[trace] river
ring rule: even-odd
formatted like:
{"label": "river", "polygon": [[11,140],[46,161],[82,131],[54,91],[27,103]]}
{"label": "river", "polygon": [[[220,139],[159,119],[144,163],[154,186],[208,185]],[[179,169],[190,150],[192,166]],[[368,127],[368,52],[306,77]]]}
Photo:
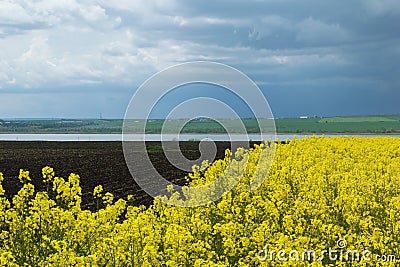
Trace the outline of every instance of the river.
{"label": "river", "polygon": [[[122,134],[17,134],[11,133],[13,134],[0,134],[0,141],[122,141]],[[178,140],[183,141],[209,139],[215,141],[242,141],[246,140],[257,141],[271,139],[273,139],[273,135],[265,135],[261,136],[260,134],[238,135],[233,135],[229,136],[224,134],[181,134],[178,136],[174,134],[146,134],[144,139],[147,141],[160,141],[162,135],[162,140],[167,141],[174,141]],[[393,136],[400,137],[400,134],[325,134],[325,136],[361,136],[365,137],[380,136]],[[142,141],[144,138],[143,134],[130,134],[129,136],[125,136],[123,140],[136,141]],[[293,139],[295,134],[279,134],[275,136],[282,140],[289,139]],[[312,134],[296,134],[297,138],[301,138],[314,135]],[[323,134],[315,134],[319,136]]]}

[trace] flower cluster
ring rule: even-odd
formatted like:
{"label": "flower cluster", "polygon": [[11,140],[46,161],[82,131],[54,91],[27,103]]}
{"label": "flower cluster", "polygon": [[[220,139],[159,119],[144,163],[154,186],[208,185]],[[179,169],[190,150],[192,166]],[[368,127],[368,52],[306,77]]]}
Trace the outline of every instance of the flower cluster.
{"label": "flower cluster", "polygon": [[[271,148],[271,143],[257,145],[249,151],[239,150],[231,160],[232,153],[227,151],[225,159],[193,168],[194,172],[188,176],[189,187],[205,185],[213,181],[228,168],[241,173],[239,183],[220,199],[203,206],[189,208],[170,205],[161,200],[167,197],[179,202],[184,198],[169,185],[168,196],[156,198],[150,208],[129,205],[132,198],[116,200],[100,186],[96,187],[93,193],[101,203],[95,212],[80,209],[81,192],[79,175],[71,174],[67,180],[55,176],[53,169],[46,167],[42,170],[44,182],[51,183],[50,192],[36,192],[30,182],[29,173],[21,169],[20,178],[23,187],[10,202],[5,196],[1,183],[4,177],[0,174],[0,266],[279,266],[398,266],[400,261],[384,262],[331,262],[327,259],[322,261],[310,262],[295,261],[281,262],[277,259],[261,262],[256,254],[263,248],[277,251],[281,249],[292,250],[312,249],[320,252],[329,247],[335,247],[337,239],[347,240],[348,249],[361,251],[368,250],[374,255],[395,255],[400,259],[400,139],[391,137],[373,137],[369,138],[349,137],[311,137],[276,145],[276,152],[269,173],[267,169],[268,160],[262,158],[262,152]],[[263,184],[255,191],[249,190],[252,183],[261,178]]]}

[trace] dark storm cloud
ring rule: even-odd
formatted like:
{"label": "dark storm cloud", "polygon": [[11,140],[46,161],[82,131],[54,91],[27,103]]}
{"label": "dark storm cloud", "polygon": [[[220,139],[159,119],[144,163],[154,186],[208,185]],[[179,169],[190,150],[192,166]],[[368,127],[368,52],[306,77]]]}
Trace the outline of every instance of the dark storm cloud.
{"label": "dark storm cloud", "polygon": [[109,95],[137,86],[156,71],[180,62],[195,60],[212,60],[232,65],[256,80],[264,92],[271,97],[271,105],[275,113],[287,116],[305,113],[331,114],[390,113],[399,113],[399,109],[391,96],[399,97],[400,55],[400,35],[396,25],[400,25],[400,1],[393,0],[321,1],[317,0],[245,1],[195,1],[173,0],[165,1],[125,0],[116,2],[104,1],[57,1],[43,0],[38,2],[24,1],[25,5],[15,1],[1,3],[0,26],[0,92],[40,92],[54,90],[53,94],[70,90],[80,90],[92,95],[92,88],[98,86],[103,93],[109,85]]}

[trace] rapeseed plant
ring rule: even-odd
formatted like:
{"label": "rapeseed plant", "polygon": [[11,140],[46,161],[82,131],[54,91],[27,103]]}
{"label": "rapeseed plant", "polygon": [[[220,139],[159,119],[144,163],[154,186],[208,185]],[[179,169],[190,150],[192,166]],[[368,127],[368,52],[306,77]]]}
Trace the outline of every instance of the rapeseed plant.
{"label": "rapeseed plant", "polygon": [[[400,139],[389,137],[360,138],[356,137],[311,137],[277,144],[275,158],[268,173],[261,151],[271,147],[267,144],[256,145],[249,151],[238,149],[231,160],[231,152],[227,150],[225,159],[192,167],[194,172],[188,175],[188,187],[200,186],[211,182],[221,175],[230,163],[234,171],[241,173],[240,182],[220,199],[203,206],[189,208],[169,205],[174,202],[164,202],[166,197],[178,203],[185,197],[168,186],[168,196],[157,197],[149,208],[130,205],[134,196],[117,200],[100,186],[95,188],[93,194],[98,202],[98,210],[93,212],[81,208],[81,189],[79,176],[73,173],[66,179],[57,176],[51,167],[42,168],[43,181],[49,185],[46,192],[36,192],[27,171],[21,169],[19,178],[23,186],[11,200],[7,199],[2,185],[4,175],[0,174],[0,266],[278,266],[399,266],[399,261],[376,261],[378,255],[396,255],[400,260]],[[318,261],[280,260],[276,257],[262,261],[256,256],[266,247],[269,251],[314,249],[318,254],[328,248],[334,248],[338,239],[345,240],[348,250],[371,251],[371,261],[333,261],[328,258]],[[262,185],[252,192],[252,183],[262,181]]]}

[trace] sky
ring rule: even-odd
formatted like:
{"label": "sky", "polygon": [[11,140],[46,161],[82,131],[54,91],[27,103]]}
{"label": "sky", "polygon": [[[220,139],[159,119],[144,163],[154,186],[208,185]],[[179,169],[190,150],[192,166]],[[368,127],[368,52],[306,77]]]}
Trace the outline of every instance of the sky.
{"label": "sky", "polygon": [[[103,118],[123,118],[131,97],[140,85],[155,73],[179,63],[202,60],[217,62],[232,66],[250,77],[261,89],[275,117],[294,117],[306,115],[332,116],[343,115],[400,114],[400,84],[400,0],[355,0],[351,1],[315,0],[249,0],[245,1],[125,0],[114,1],[70,0],[0,0],[0,118],[98,118],[101,114]],[[166,111],[161,107],[174,107],[179,99],[191,97],[213,95],[212,88],[190,86],[185,90],[177,90],[174,96],[165,96],[158,106],[159,115]],[[229,103],[237,103],[226,94],[225,100]]]}

